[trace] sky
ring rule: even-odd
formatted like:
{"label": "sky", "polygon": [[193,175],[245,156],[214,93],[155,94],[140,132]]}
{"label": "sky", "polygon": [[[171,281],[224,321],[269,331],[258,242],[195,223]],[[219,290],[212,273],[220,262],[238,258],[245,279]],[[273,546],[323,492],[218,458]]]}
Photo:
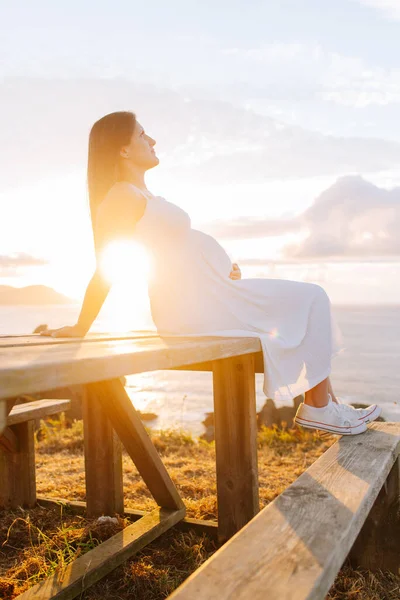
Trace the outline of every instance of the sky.
{"label": "sky", "polygon": [[[397,234],[400,223],[400,0],[305,0],[257,1],[253,0],[105,1],[68,2],[1,0],[0,15],[0,285],[46,284],[80,301],[95,265],[85,180],[88,132],[94,121],[113,110],[133,110],[150,135],[156,139],[160,165],[147,174],[148,189],[183,207],[191,216],[192,226],[213,234],[240,265],[244,276],[278,277],[322,283],[335,304],[400,303],[400,247]],[[144,296],[145,267],[133,272]],[[136,248],[136,259],[147,262],[142,248]]]}

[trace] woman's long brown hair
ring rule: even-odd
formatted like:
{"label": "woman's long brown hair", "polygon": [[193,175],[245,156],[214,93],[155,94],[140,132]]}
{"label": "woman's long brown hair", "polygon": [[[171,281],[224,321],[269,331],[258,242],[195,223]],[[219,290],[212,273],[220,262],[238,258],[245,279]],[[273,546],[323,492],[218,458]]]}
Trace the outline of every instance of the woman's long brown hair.
{"label": "woman's long brown hair", "polygon": [[109,190],[121,178],[120,167],[120,150],[122,146],[129,144],[136,124],[136,117],[133,112],[121,111],[108,114],[95,122],[90,131],[88,153],[87,180],[92,227],[95,250],[97,255],[97,247],[95,235],[95,223],[97,208]]}

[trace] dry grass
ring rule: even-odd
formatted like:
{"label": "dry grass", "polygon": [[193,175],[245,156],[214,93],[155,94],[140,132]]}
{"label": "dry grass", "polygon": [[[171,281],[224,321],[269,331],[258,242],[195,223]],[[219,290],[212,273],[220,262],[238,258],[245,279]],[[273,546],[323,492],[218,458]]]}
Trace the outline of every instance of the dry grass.
{"label": "dry grass", "polygon": [[352,569],[349,565],[344,565],[334,583],[326,599],[327,600],[399,600],[400,596],[400,577],[390,572],[385,572],[372,573],[367,571]]}
{"label": "dry grass", "polygon": [[[56,571],[61,571],[74,559],[129,524],[129,519],[118,518],[118,524],[99,525],[96,521],[72,514],[67,508],[50,510],[39,507],[29,510],[19,510],[0,513],[0,598],[11,600],[26,589]],[[142,600],[158,600],[166,597],[203,562],[216,550],[215,543],[204,535],[185,533],[171,529],[84,593],[81,599],[126,600],[134,597]],[[187,507],[187,516],[199,519],[217,519],[215,467],[215,445],[195,438],[183,431],[148,431]],[[47,420],[39,431],[37,445],[37,486],[39,495],[74,500],[85,500],[82,422],[76,422],[66,429],[64,422]],[[266,505],[286,488],[334,442],[336,438],[320,439],[316,434],[298,429],[284,431],[264,428],[258,434],[259,479],[261,506]],[[387,574],[375,575],[353,571],[345,565],[328,596],[329,600],[392,600],[400,598],[400,578]],[[156,504],[129,457],[123,454],[125,506],[147,511],[155,508]]]}

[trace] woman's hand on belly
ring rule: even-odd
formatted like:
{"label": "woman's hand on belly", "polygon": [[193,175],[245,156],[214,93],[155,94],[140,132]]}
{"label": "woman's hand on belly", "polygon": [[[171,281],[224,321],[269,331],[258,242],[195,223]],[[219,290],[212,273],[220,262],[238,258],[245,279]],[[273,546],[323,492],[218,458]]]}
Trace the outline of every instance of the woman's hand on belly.
{"label": "woman's hand on belly", "polygon": [[232,268],[232,270],[229,276],[230,278],[235,280],[240,279],[241,279],[241,272],[239,266],[238,267],[237,263],[233,263]]}

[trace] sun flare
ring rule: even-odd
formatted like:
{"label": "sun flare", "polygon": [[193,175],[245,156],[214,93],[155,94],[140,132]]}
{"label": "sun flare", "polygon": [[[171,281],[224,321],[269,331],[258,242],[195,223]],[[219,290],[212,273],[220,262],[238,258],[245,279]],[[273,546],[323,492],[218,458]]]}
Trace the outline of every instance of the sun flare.
{"label": "sun flare", "polygon": [[100,267],[105,277],[112,285],[112,289],[105,306],[104,315],[107,320],[107,326],[114,331],[125,331],[129,329],[139,329],[149,327],[149,314],[148,282],[151,271],[151,264],[146,249],[139,244],[131,241],[122,240],[110,243],[105,249],[100,261]]}
{"label": "sun flare", "polygon": [[145,249],[137,243],[129,241],[123,240],[110,243],[105,249],[100,261],[100,267],[105,278],[112,284],[117,284],[126,283],[130,278],[134,277],[136,281],[148,283],[150,271],[150,264],[149,257]]}

